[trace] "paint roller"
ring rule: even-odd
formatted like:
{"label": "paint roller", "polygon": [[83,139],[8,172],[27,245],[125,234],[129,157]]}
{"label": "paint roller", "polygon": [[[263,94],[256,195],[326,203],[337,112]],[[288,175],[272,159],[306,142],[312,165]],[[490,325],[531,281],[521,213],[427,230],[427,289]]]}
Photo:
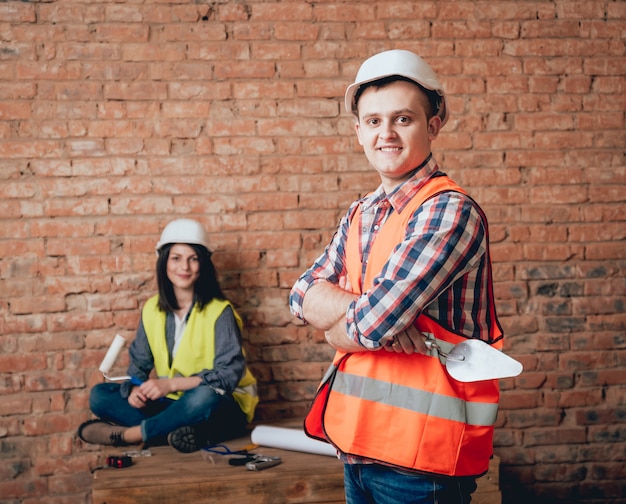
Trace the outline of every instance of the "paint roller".
{"label": "paint roller", "polygon": [[105,378],[110,381],[121,381],[130,380],[131,376],[109,376],[108,374],[110,371],[124,346],[126,340],[121,335],[117,334],[110,346],[99,368]]}

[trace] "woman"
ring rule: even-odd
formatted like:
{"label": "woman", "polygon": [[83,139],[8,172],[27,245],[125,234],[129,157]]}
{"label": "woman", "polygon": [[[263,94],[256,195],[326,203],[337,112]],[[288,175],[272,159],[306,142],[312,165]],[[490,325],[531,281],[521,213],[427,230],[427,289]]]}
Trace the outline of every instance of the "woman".
{"label": "woman", "polygon": [[[79,438],[87,443],[118,446],[167,443],[184,453],[196,451],[207,445],[242,435],[257,406],[256,381],[247,368],[241,344],[242,320],[221,291],[208,247],[206,232],[198,222],[186,218],[171,221],[164,229],[156,248],[158,257],[156,267],[158,293],[145,303],[136,336],[129,349],[130,363],[127,374],[133,378],[121,384],[107,382],[96,385],[90,394],[90,409],[99,418],[82,423],[78,431]],[[149,377],[153,369],[156,377]]]}

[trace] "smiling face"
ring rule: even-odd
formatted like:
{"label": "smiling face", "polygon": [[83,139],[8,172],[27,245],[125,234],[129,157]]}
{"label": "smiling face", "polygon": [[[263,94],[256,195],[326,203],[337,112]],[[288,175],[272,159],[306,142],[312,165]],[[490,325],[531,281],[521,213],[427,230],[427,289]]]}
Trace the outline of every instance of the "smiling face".
{"label": "smiling face", "polygon": [[167,277],[173,285],[176,293],[177,290],[184,291],[193,291],[195,283],[199,277],[200,269],[200,262],[195,250],[191,246],[184,244],[175,244],[171,247],[167,261]]}
{"label": "smiling face", "polygon": [[410,176],[411,172],[427,158],[431,151],[431,143],[438,135],[441,125],[440,117],[426,117],[429,109],[427,96],[415,84],[404,81],[396,81],[381,87],[371,86],[364,90],[358,101],[358,118],[355,126],[358,139],[370,163],[380,175],[383,186],[388,193]]}

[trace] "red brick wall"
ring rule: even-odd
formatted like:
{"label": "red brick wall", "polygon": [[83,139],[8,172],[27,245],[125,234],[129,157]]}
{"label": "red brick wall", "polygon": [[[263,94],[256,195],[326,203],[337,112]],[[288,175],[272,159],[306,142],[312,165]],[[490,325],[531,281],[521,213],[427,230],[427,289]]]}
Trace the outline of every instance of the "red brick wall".
{"label": "red brick wall", "polygon": [[413,49],[431,62],[448,92],[452,118],[434,148],[446,171],[471,191],[490,217],[498,306],[507,335],[506,351],[523,361],[526,369],[520,378],[504,380],[495,450],[502,460],[502,485],[506,502],[625,502],[626,397],[624,145],[626,3],[618,1],[341,1],[133,2],[64,0],[55,2],[0,2],[0,467],[0,501],[14,503],[70,503],[90,501],[90,472],[102,451],[81,445],[74,436],[77,425],[88,417],[88,388],[103,379],[96,368],[116,332],[132,338],[142,301],[154,292],[154,245],[162,225],[177,215],[201,219],[209,228],[222,283],[247,320],[246,340],[262,396],[259,421],[303,415],[331,355],[320,334],[292,322],[286,302],[290,286],[331,237],[339,217],[353,199],[378,183],[356,143],[351,119],[341,109],[342,94],[365,56],[390,47]]}

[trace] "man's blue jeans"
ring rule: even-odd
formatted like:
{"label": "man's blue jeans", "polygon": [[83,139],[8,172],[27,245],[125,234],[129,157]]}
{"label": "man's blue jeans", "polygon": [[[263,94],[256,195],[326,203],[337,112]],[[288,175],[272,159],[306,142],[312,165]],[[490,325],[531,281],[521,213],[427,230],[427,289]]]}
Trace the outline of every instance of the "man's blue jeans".
{"label": "man's blue jeans", "polygon": [[247,419],[232,396],[218,394],[210,386],[201,385],[187,391],[177,401],[166,398],[158,401],[151,401],[142,409],[133,408],[120,394],[120,384],[107,382],[93,386],[90,396],[90,407],[95,416],[118,425],[129,427],[140,425],[143,442],[156,440],[158,444],[165,442],[168,434],[178,428],[185,426],[194,426],[206,434],[210,443],[215,443],[243,435],[246,429]]}
{"label": "man's blue jeans", "polygon": [[347,504],[468,504],[471,499],[470,495],[476,488],[475,478],[470,477],[456,478],[435,478],[420,474],[401,471],[380,464],[344,464],[344,479],[346,500]]}

